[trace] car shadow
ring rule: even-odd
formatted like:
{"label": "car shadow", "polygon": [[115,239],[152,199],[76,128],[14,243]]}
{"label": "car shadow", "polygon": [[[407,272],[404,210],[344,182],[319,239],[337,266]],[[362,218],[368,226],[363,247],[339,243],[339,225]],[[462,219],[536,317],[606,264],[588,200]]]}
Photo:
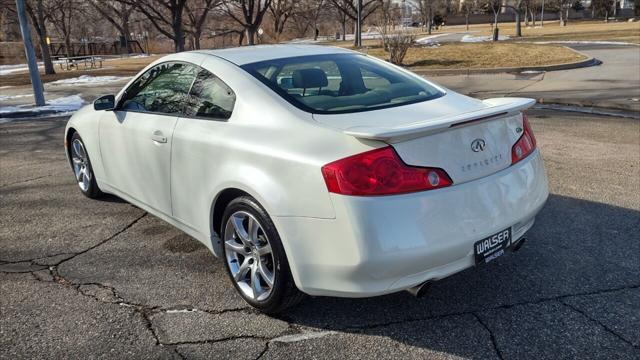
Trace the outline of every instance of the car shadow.
{"label": "car shadow", "polygon": [[[363,332],[393,339],[410,345],[462,356],[475,356],[447,342],[429,337],[424,320],[460,316],[480,327],[476,315],[486,310],[498,310],[520,304],[531,304],[573,295],[585,294],[637,284],[640,277],[640,243],[636,240],[640,229],[640,211],[557,195],[551,195],[527,237],[528,241],[518,252],[510,253],[489,264],[469,269],[450,277],[434,283],[424,298],[417,299],[405,292],[364,299],[317,297],[309,298],[297,307],[280,316],[288,322],[321,330],[336,330],[359,333]],[[402,328],[381,325],[401,324]]]}

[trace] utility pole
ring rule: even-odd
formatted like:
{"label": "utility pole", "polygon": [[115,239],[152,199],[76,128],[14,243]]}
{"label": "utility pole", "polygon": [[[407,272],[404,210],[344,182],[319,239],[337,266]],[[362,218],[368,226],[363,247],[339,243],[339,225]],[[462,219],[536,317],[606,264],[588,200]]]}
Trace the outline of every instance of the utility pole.
{"label": "utility pole", "polygon": [[357,13],[356,32],[355,36],[356,38],[356,47],[361,47],[362,45],[362,0],[358,0],[357,3]]}
{"label": "utility pole", "polygon": [[30,29],[26,17],[24,0],[16,0],[16,8],[19,20],[28,65],[31,81],[33,88],[35,101],[37,106],[45,106],[45,100],[43,92],[43,87],[41,81],[34,49],[31,39]]}

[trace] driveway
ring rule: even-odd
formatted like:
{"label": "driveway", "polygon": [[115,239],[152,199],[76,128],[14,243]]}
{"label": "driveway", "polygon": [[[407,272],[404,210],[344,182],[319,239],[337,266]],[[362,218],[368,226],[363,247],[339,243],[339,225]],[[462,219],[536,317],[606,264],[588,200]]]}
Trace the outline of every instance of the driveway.
{"label": "driveway", "polygon": [[639,359],[640,353],[640,181],[640,123],[636,120],[546,111],[532,111],[530,118],[546,163],[552,193],[522,249],[487,266],[470,269],[436,283],[425,298],[415,299],[406,292],[367,299],[309,298],[296,308],[275,318],[259,314],[242,302],[227,278],[221,261],[214,258],[204,246],[153,216],[112,196],[99,201],[84,198],[77,189],[61,146],[66,118],[14,122],[0,125],[0,358],[260,358],[482,358],[515,359],[566,358]]}

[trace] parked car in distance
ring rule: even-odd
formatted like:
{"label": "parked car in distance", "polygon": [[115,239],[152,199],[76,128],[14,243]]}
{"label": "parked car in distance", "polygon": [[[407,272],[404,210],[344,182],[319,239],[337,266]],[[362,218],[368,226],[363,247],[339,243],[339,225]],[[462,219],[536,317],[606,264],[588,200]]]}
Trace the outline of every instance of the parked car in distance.
{"label": "parked car in distance", "polygon": [[117,94],[104,96],[72,115],[65,130],[65,145],[80,191],[92,199],[106,193],[115,194],[173,225],[205,244],[223,263],[234,286],[249,304],[269,314],[296,304],[306,294],[321,296],[367,297],[407,290],[421,296],[427,284],[476,265],[488,263],[509,249],[518,249],[549,194],[543,162],[524,110],[534,103],[532,99],[515,98],[473,99],[444,88],[382,60],[344,49],[311,45],[268,45],[218,50],[201,50],[168,55],[148,65]]}

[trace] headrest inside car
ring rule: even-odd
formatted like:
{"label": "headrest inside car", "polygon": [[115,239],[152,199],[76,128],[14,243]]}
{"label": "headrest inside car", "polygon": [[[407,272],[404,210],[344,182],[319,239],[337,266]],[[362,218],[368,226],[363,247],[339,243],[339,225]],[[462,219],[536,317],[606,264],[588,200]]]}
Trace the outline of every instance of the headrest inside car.
{"label": "headrest inside car", "polygon": [[299,69],[294,71],[292,75],[294,88],[318,88],[327,86],[328,84],[327,76],[323,70],[315,68],[308,68],[306,69]]}

